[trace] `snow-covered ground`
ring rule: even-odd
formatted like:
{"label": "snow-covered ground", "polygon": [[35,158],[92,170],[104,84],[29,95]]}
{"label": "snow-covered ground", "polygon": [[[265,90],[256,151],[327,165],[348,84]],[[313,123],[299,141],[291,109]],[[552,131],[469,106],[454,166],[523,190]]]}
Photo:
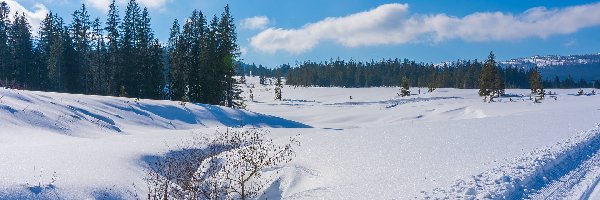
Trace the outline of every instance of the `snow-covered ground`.
{"label": "snow-covered ground", "polygon": [[[176,149],[178,145],[200,135],[212,134],[217,129],[238,125],[263,127],[270,130],[269,136],[280,142],[299,134],[301,144],[293,161],[280,168],[279,178],[267,192],[269,198],[300,199],[387,199],[439,197],[488,198],[599,197],[600,188],[594,190],[599,184],[600,96],[575,96],[576,90],[551,90],[558,93],[557,100],[549,98],[540,104],[535,104],[526,97],[519,97],[529,90],[508,90],[514,97],[501,99],[495,103],[484,103],[475,90],[439,89],[432,93],[426,93],[426,89],[421,89],[422,94],[401,98],[397,96],[398,88],[322,88],[284,87],[283,92],[284,101],[274,101],[273,86],[260,86],[256,78],[248,78],[248,85],[254,85],[254,102],[248,102],[248,112],[212,106],[187,104],[183,106],[177,102],[159,101],[35,92],[0,89],[0,198],[31,198],[35,197],[76,199],[87,198],[133,198],[136,194],[143,196],[146,190],[144,179],[148,156],[157,156]],[[413,88],[412,93],[418,93],[418,88]]]}

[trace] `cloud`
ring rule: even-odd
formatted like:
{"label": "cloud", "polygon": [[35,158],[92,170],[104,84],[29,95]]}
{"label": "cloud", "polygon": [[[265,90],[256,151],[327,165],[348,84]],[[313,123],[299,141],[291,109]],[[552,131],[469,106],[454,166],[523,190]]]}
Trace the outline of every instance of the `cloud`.
{"label": "cloud", "polygon": [[565,47],[569,47],[576,46],[577,44],[577,40],[573,39],[568,39],[570,40],[567,40],[564,44]]}
{"label": "cloud", "polygon": [[38,33],[40,24],[44,19],[49,11],[46,6],[40,3],[36,3],[31,9],[26,8],[16,1],[14,0],[4,0],[10,8],[11,12],[10,17],[12,21],[13,19],[15,11],[16,12],[20,13],[18,14],[24,13],[29,23],[32,27],[32,32],[35,36]]}
{"label": "cloud", "polygon": [[[171,0],[137,0],[137,1],[141,6],[146,7],[150,9],[154,9],[163,10],[168,1],[173,1]],[[84,0],[85,4],[90,6],[105,13],[108,13],[109,9],[109,5],[111,4],[112,0]],[[126,0],[116,0],[116,3],[121,6],[124,6],[130,1]]]}
{"label": "cloud", "polygon": [[478,12],[462,17],[450,16],[445,13],[425,15],[415,14],[409,15],[409,4],[385,4],[374,9],[342,17],[330,17],[314,23],[310,23],[296,29],[269,28],[251,38],[251,46],[263,52],[272,53],[279,51],[284,51],[295,54],[306,52],[316,47],[321,41],[332,41],[347,47],[386,45],[393,45],[418,42],[429,42],[433,43],[456,39],[472,42],[499,41],[517,40],[534,37],[545,38],[554,35],[564,35],[573,33],[583,28],[595,26],[600,24],[600,3],[589,4],[555,9],[550,9],[543,7],[536,7],[519,14],[496,12]]}
{"label": "cloud", "polygon": [[164,7],[168,1],[169,0],[138,0],[139,3],[144,6],[150,9],[164,9]]}
{"label": "cloud", "polygon": [[265,16],[256,16],[254,17],[246,18],[241,21],[241,28],[250,30],[254,30],[265,29],[268,24],[269,26],[270,20]]}
{"label": "cloud", "polygon": [[241,56],[244,56],[248,54],[248,48],[244,46],[241,46],[240,48],[240,52]]}
{"label": "cloud", "polygon": [[[109,9],[109,7],[112,1],[110,0],[84,0],[84,3],[87,5],[92,7],[105,13],[108,13]],[[119,3],[123,3],[125,1],[116,1]]]}

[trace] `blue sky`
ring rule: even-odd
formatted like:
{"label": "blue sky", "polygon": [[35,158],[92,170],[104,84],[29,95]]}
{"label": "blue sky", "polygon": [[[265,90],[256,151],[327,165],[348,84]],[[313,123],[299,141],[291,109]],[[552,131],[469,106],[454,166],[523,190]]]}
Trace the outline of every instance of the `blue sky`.
{"label": "blue sky", "polygon": [[[143,5],[148,6],[152,15],[154,29],[161,40],[166,40],[169,28],[175,18],[182,20],[189,16],[194,9],[198,9],[207,15],[221,14],[224,5],[229,4],[238,26],[238,39],[244,53],[242,58],[246,62],[273,66],[307,60],[320,61],[335,58],[362,60],[389,58],[407,58],[412,60],[435,63],[460,59],[484,59],[490,51],[494,51],[500,60],[542,54],[580,54],[600,52],[600,3],[596,1],[532,0],[480,1],[468,0],[400,1],[362,0],[304,0],[300,1],[274,0],[137,0]],[[27,10],[32,22],[39,20],[45,11],[50,10],[70,20],[70,14],[84,2],[89,6],[92,15],[104,18],[109,0],[8,0],[16,10]],[[125,9],[126,0],[121,0],[120,11]]]}

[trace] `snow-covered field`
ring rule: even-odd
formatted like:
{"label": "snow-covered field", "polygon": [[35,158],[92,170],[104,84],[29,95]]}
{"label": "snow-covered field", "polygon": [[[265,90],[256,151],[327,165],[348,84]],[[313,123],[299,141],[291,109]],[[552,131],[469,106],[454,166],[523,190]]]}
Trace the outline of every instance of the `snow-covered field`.
{"label": "snow-covered field", "polygon": [[514,97],[501,99],[495,103],[484,103],[475,90],[439,89],[430,94],[421,88],[421,94],[403,98],[397,97],[398,88],[320,88],[284,87],[283,92],[284,101],[274,101],[273,86],[260,86],[255,78],[248,78],[248,84],[254,84],[254,102],[248,102],[248,112],[213,106],[188,104],[184,106],[173,102],[35,92],[0,89],[0,198],[64,198],[68,199],[99,198],[131,199],[137,195],[143,197],[146,190],[144,178],[148,156],[158,156],[177,149],[178,145],[200,135],[211,134],[228,126],[254,126],[269,129],[269,136],[279,143],[299,133],[301,145],[294,160],[279,169],[279,179],[266,192],[269,198],[300,199],[391,199],[439,197],[478,198],[543,198],[547,196],[567,198],[600,197],[600,189],[593,190],[600,180],[600,96],[575,96],[576,90],[551,90],[558,93],[557,100],[549,98],[539,105],[519,96],[529,90],[508,90]]}

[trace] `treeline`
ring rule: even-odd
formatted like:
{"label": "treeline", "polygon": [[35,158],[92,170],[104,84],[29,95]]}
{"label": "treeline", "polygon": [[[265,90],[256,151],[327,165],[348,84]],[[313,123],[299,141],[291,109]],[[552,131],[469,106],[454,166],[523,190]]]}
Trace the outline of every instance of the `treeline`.
{"label": "treeline", "polygon": [[239,53],[234,21],[227,5],[220,17],[214,16],[210,19],[197,10],[181,25],[175,19],[167,45],[162,45],[156,37],[151,27],[151,19],[147,9],[142,7],[134,0],[129,0],[123,18],[119,15],[119,9],[114,0],[110,5],[106,22],[101,22],[99,18],[91,19],[85,4],[73,13],[71,23],[67,24],[64,19],[52,12],[48,14],[41,24],[37,37],[33,37],[31,26],[23,13],[12,13],[5,2],[0,3],[0,86],[8,86],[32,90],[49,91],[155,99],[183,100],[202,103],[219,104],[232,107],[242,106],[239,97],[240,90],[235,87],[235,64]]}
{"label": "treeline", "polygon": [[284,64],[276,68],[269,68],[260,64],[258,65],[257,65],[253,63],[251,64],[247,64],[240,61],[236,66],[236,73],[240,75],[245,74],[243,75],[248,76],[273,77],[274,79],[277,75],[286,76],[288,73],[289,69],[292,67],[288,64]]}
{"label": "treeline", "polygon": [[[305,86],[336,87],[378,87],[399,86],[404,78],[408,78],[410,86],[417,87],[479,89],[480,85],[480,78],[485,64],[477,60],[458,61],[441,65],[419,63],[405,59],[391,59],[378,61],[360,62],[352,60],[348,61],[338,59],[324,62],[313,62],[309,61],[302,63],[296,67],[290,68],[285,70],[286,84],[290,85]],[[498,67],[497,72],[504,84],[506,88],[530,88],[529,80],[531,76],[532,70],[526,70],[523,68],[510,66],[506,67]],[[561,80],[557,78],[543,81],[544,86],[548,88],[600,87],[598,81],[589,82],[582,79],[576,82],[572,78],[568,78]]]}

